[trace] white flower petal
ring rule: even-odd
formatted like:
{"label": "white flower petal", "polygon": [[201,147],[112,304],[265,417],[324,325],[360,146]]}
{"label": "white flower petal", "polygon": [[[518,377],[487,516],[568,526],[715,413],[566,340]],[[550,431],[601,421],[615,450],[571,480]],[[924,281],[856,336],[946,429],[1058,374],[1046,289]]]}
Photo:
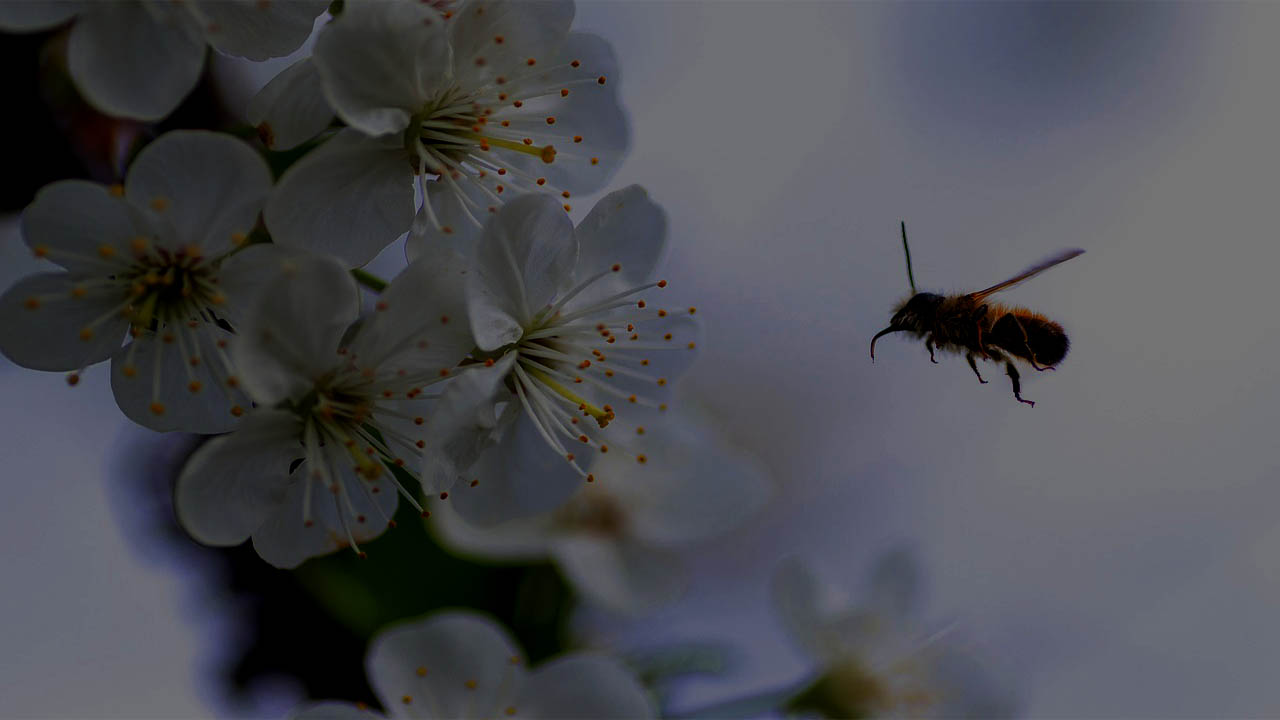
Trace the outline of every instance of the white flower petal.
{"label": "white flower petal", "polygon": [[[205,434],[216,434],[231,431],[239,422],[239,416],[232,414],[233,406],[243,413],[249,409],[249,402],[236,390],[225,385],[225,372],[215,346],[216,341],[232,338],[231,334],[212,324],[203,324],[194,329],[169,330],[171,338],[182,332],[182,342],[160,342],[153,333],[147,332],[134,339],[131,344],[117,351],[112,360],[111,383],[116,402],[125,415],[138,424],[160,432],[177,431]],[[190,364],[193,354],[197,359],[196,364]]]}
{"label": "white flower petal", "polygon": [[335,116],[323,92],[320,77],[310,56],[299,60],[269,81],[250,102],[246,111],[247,120],[257,127],[258,133],[265,146],[274,150],[288,150],[314,137],[327,128]]}
{"label": "white flower petal", "polygon": [[551,60],[564,42],[573,18],[575,9],[572,0],[535,1],[525,0],[476,0],[459,8],[449,23],[449,38],[454,54],[455,79],[465,88],[486,85],[491,78],[525,69],[529,57],[545,62]]}
{"label": "white flower petal", "polygon": [[239,330],[240,336],[232,346],[231,357],[245,387],[257,402],[269,405],[308,392],[334,365],[341,340],[359,312],[359,293],[354,281],[336,260],[325,256],[306,256],[287,261],[284,269],[260,295],[255,310]]}
{"label": "white flower petal", "polygon": [[36,32],[52,29],[66,22],[83,10],[86,3],[72,0],[8,0],[0,4],[0,29],[15,32]]}
{"label": "white flower petal", "polygon": [[196,6],[207,21],[205,28],[207,41],[220,52],[257,61],[288,55],[299,47],[310,36],[315,20],[328,6],[330,0],[290,0],[271,2],[256,0],[197,0]]}
{"label": "white flower petal", "polygon": [[469,522],[479,525],[491,525],[513,519],[548,512],[561,504],[583,484],[584,480],[564,458],[551,450],[525,413],[521,412],[506,430],[500,440],[484,452],[465,477],[478,483],[474,488],[466,481],[450,493],[449,500],[460,515]]}
{"label": "white flower petal", "polygon": [[348,128],[304,157],[285,173],[268,201],[264,217],[275,241],[281,244],[335,255],[351,266],[363,265],[410,227],[414,214],[413,170],[397,140],[381,141],[368,138]]}
{"label": "white flower petal", "polygon": [[221,261],[217,274],[218,286],[227,300],[218,308],[220,316],[231,324],[233,329],[238,330],[256,310],[259,297],[283,271],[296,266],[297,262],[311,255],[306,251],[270,243],[257,243],[244,248]]}
{"label": "white flower petal", "polygon": [[647,694],[632,672],[615,659],[601,655],[582,653],[576,653],[558,658],[536,668],[530,676],[524,693],[514,705],[521,716],[544,718],[648,718],[656,716]]}
{"label": "white flower petal", "polygon": [[679,556],[673,553],[646,547],[627,541],[615,541],[607,537],[588,534],[558,536],[552,543],[552,556],[574,586],[596,604],[620,613],[635,614],[674,600],[684,588],[685,581]]}
{"label": "white flower petal", "polygon": [[450,501],[431,500],[430,504],[432,514],[428,524],[436,537],[453,551],[463,555],[509,562],[527,562],[546,558],[549,554],[554,531],[551,516],[547,515],[512,520],[495,526],[479,527],[467,522],[457,514]]}
{"label": "white flower petal", "polygon": [[348,125],[370,135],[399,133],[409,126],[410,117],[448,83],[450,55],[443,19],[435,10],[418,3],[354,2],[344,7],[344,12],[319,35],[312,57],[321,76],[326,94],[334,110]]}
{"label": "white flower petal", "polygon": [[650,199],[646,191],[640,185],[632,185],[602,197],[574,231],[579,245],[578,275],[589,275],[619,263],[622,270],[605,278],[583,294],[581,303],[616,293],[626,288],[641,285],[652,278],[665,254],[667,231],[667,219],[664,210]]}
{"label": "white flower petal", "polygon": [[287,413],[259,410],[248,417],[237,432],[208,441],[192,455],[177,480],[174,503],[179,522],[197,541],[210,545],[236,545],[247,539],[284,501],[290,463],[302,454],[298,439],[299,430],[297,420]]}
{"label": "white flower petal", "polygon": [[293,710],[289,716],[292,720],[381,720],[386,717],[367,708],[352,703],[337,701],[327,701],[302,706]]}
{"label": "white flower petal", "polygon": [[428,417],[425,434],[430,445],[424,450],[420,475],[424,491],[431,494],[449,490],[460,477],[470,472],[482,454],[498,440],[499,418],[494,408],[499,399],[511,395],[503,383],[516,359],[515,353],[508,353],[491,367],[468,370],[450,383]]}
{"label": "white flower petal", "polygon": [[124,200],[111,194],[105,186],[81,180],[64,180],[42,187],[23,215],[23,236],[28,245],[37,250],[42,246],[54,251],[47,254],[49,259],[69,269],[101,273],[104,266],[102,248],[107,245],[115,258],[127,255],[130,240],[138,234],[127,204]]}
{"label": "white flower petal", "polygon": [[645,433],[627,441],[630,450],[646,454],[647,462],[641,466],[631,458],[610,454],[599,454],[591,469],[602,481],[601,487],[610,489],[627,512],[627,535],[647,545],[672,548],[697,542],[729,531],[760,510],[770,493],[770,483],[759,463],[727,446],[711,427],[683,414],[664,413],[644,424]]}
{"label": "white flower petal", "polygon": [[68,47],[68,62],[72,78],[89,103],[108,114],[145,120],[156,120],[170,113],[195,86],[204,63],[205,43],[195,20],[186,8],[178,6],[145,5],[139,2],[95,2],[83,12],[72,27]]}
{"label": "white flower petal", "polygon": [[559,204],[547,197],[527,195],[505,205],[487,224],[476,255],[476,272],[468,283],[468,304],[472,328],[478,345],[483,350],[492,350],[519,340],[523,328],[530,324],[533,314],[545,308],[571,281],[578,252],[571,222]]}
{"label": "white flower petal", "polygon": [[[358,543],[370,541],[385,531],[398,503],[397,491],[384,474],[375,481],[362,480],[345,467],[340,467],[334,480],[340,491],[334,493],[309,477],[310,471],[304,462],[293,474],[293,479],[277,509],[252,534],[253,545],[259,556],[274,566],[282,568],[296,567],[306,560],[351,547],[348,535]],[[304,505],[307,500],[306,485],[312,483],[310,509],[313,523],[309,528],[304,521]]]}
{"label": "white flower petal", "polygon": [[361,366],[377,367],[383,374],[401,369],[408,371],[448,371],[455,367],[474,347],[466,313],[464,288],[470,269],[463,259],[450,251],[444,250],[426,255],[403,270],[379,296],[375,313],[366,320],[350,344],[351,351]]}
{"label": "white flower petal", "polygon": [[518,696],[527,677],[520,652],[505,631],[489,618],[472,612],[454,611],[436,614],[425,619],[397,625],[381,632],[373,639],[366,661],[367,677],[385,707],[397,709],[398,713],[414,717],[454,718],[459,717],[500,717],[511,698]]}
{"label": "white flower petal", "polygon": [[141,151],[131,166],[125,184],[126,198],[137,207],[148,208],[171,223],[177,235],[168,241],[177,245],[172,251],[191,244],[197,244],[206,256],[215,256],[231,249],[251,231],[271,185],[271,173],[262,158],[247,144],[226,134],[195,130],[168,132]]}
{"label": "white flower petal", "polygon": [[895,616],[903,620],[913,615],[919,606],[921,591],[921,574],[914,554],[909,548],[901,547],[882,554],[877,560],[871,572],[870,606],[891,617]]}
{"label": "white flower petal", "polygon": [[114,301],[92,296],[77,298],[72,293],[78,278],[72,274],[59,272],[31,275],[15,283],[0,298],[0,351],[14,363],[31,369],[61,371],[76,370],[106,359],[121,346],[129,323],[116,309]]}

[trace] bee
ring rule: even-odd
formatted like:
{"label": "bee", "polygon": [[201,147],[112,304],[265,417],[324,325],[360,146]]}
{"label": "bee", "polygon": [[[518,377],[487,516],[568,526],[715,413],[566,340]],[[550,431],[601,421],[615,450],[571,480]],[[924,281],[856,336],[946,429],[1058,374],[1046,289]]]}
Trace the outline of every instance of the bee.
{"label": "bee", "polygon": [[931,362],[937,364],[935,350],[965,354],[969,366],[982,384],[986,384],[976,364],[976,358],[1004,363],[1016,400],[1033,407],[1035,403],[1021,396],[1020,374],[1013,360],[1024,361],[1037,371],[1054,370],[1067,354],[1071,344],[1061,325],[1038,313],[1026,309],[985,302],[989,296],[1022,282],[1083,253],[1083,249],[1068,249],[1046,258],[1003,282],[973,293],[947,296],[916,291],[904,221],[902,235],[908,275],[912,295],[896,307],[889,326],[875,335],[871,343],[871,358],[874,363],[875,342],[884,335],[896,332],[908,332],[917,338],[924,338]]}

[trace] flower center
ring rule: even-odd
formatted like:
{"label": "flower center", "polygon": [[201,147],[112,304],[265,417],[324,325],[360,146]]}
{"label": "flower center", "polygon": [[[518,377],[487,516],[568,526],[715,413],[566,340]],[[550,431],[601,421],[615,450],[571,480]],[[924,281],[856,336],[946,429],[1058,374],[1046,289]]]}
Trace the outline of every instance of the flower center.
{"label": "flower center", "polygon": [[[312,389],[300,399],[283,401],[281,408],[294,413],[300,425],[304,476],[303,525],[312,528],[315,489],[327,490],[332,496],[348,545],[363,557],[351,527],[363,525],[367,520],[352,497],[355,493],[364,498],[363,506],[374,508],[388,525],[394,525],[374,497],[384,491],[384,483],[390,483],[392,492],[399,492],[424,518],[430,515],[400,480],[421,481],[412,469],[425,446],[425,416],[414,414],[411,402],[427,398],[421,387],[444,377],[418,378],[399,372],[380,372],[374,368],[358,366],[358,359],[343,349],[337,351],[340,359],[336,369],[316,381]],[[348,469],[356,482],[344,481]]]}
{"label": "flower center", "polygon": [[937,694],[927,682],[918,663],[908,659],[899,662],[881,672],[874,671],[856,659],[849,659],[835,664],[808,689],[793,701],[792,710],[815,711],[825,717],[871,717],[888,715],[921,716],[938,702]]}
{"label": "flower center", "polygon": [[666,410],[666,405],[642,394],[648,388],[666,389],[669,380],[656,374],[657,365],[649,360],[651,355],[694,350],[694,342],[680,343],[666,326],[672,318],[667,311],[649,309],[645,301],[632,299],[636,294],[652,287],[665,288],[666,281],[643,284],[583,303],[573,303],[581,293],[604,278],[620,272],[622,266],[616,264],[588,278],[534,316],[513,349],[518,355],[508,382],[545,442],[590,482],[596,478],[582,470],[570,448],[581,443],[601,453],[618,452],[646,465],[647,455],[629,450],[624,440],[605,438],[605,430],[618,415],[609,401]]}
{"label": "flower center", "polygon": [[178,322],[197,317],[212,318],[208,314],[213,307],[223,304],[226,300],[217,287],[217,280],[209,264],[195,247],[174,252],[161,248],[139,252],[133,265],[118,277],[118,281],[128,287],[129,307],[124,311],[132,326],[139,330],[155,330],[161,322]]}
{"label": "flower center", "polygon": [[406,145],[414,151],[415,158],[425,163],[427,170],[438,175],[451,174],[465,168],[463,164],[484,162],[477,152],[489,152],[494,147],[535,157],[546,163],[554,162],[556,151],[552,144],[536,146],[531,139],[520,138],[502,130],[499,122],[490,127],[489,117],[494,110],[473,99],[461,88],[454,86],[439,95],[414,116],[406,133]]}
{"label": "flower center", "polygon": [[[601,157],[590,155],[590,142],[584,142],[584,129],[565,127],[573,123],[557,117],[558,108],[578,100],[579,85],[605,85],[606,76],[590,76],[578,60],[549,67],[539,65],[536,58],[527,58],[521,71],[488,77],[482,86],[467,88],[455,86],[440,93],[413,117],[404,139],[418,172],[425,198],[428,190],[427,173],[437,176],[430,192],[449,196],[465,218],[479,229],[487,213],[495,213],[505,198],[518,193],[546,193],[559,197],[567,213],[570,192],[558,186],[539,170],[542,165],[563,162],[589,167],[601,164]],[[449,235],[456,230],[438,218],[430,202],[424,202],[427,219],[438,231]],[[473,60],[481,68],[487,62],[483,56]],[[505,38],[496,35],[494,43],[501,46]]]}
{"label": "flower center", "polygon": [[[161,373],[166,346],[182,354],[189,392],[200,393],[204,386],[195,373],[209,355],[217,359],[208,367],[222,378],[231,414],[238,416],[245,412],[234,396],[237,385],[224,349],[226,343],[207,327],[215,324],[223,330],[231,329],[215,310],[227,301],[218,287],[216,259],[207,259],[196,245],[173,250],[153,244],[149,238],[140,234],[129,241],[127,250],[110,243],[99,244],[95,255],[38,245],[34,255],[58,261],[73,261],[85,269],[71,288],[71,300],[101,307],[102,312],[78,330],[81,341],[93,341],[104,327],[117,328],[120,317],[128,320],[131,338],[150,332],[155,336],[150,411],[155,415],[163,415],[167,408],[161,400],[163,381]],[[130,343],[119,369],[127,380],[137,376],[136,358],[140,343]],[[44,301],[59,298],[33,297],[27,299],[27,308],[38,309]],[[79,373],[72,373],[68,379],[74,385]],[[164,207],[158,197],[152,207]]]}

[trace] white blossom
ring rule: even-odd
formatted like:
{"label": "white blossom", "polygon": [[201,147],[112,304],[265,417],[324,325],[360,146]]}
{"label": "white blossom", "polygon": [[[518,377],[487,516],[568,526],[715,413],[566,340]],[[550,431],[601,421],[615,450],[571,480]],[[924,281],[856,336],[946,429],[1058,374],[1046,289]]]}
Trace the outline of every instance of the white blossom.
{"label": "white blossom", "polygon": [[687,412],[677,412],[646,425],[625,423],[629,446],[649,456],[646,467],[614,452],[597,454],[589,469],[597,481],[582,485],[568,501],[551,512],[485,527],[472,525],[453,512],[449,503],[435,503],[432,526],[447,545],[460,552],[492,559],[527,560],[550,557],[577,589],[593,604],[628,614],[648,610],[673,599],[684,587],[682,556],[698,543],[731,530],[760,509],[769,494],[769,481],[757,463],[727,445],[708,423]]}
{"label": "white blossom", "polygon": [[461,479],[463,489],[453,494],[459,511],[472,521],[490,524],[511,517],[550,510],[569,496],[581,482],[595,477],[582,468],[593,452],[608,452],[641,466],[649,462],[646,453],[631,449],[626,431],[608,426],[634,408],[663,411],[673,383],[696,355],[694,307],[670,308],[644,300],[640,293],[665,287],[666,281],[652,279],[665,245],[666,216],[637,185],[603,197],[576,231],[554,200],[538,195],[524,196],[503,207],[489,222],[472,258],[474,270],[466,285],[468,312],[480,359],[487,365],[448,389],[429,423],[434,451],[426,455],[423,480],[433,491],[446,491]]}
{"label": "white blossom", "polygon": [[[650,701],[632,673],[611,657],[596,653],[567,653],[527,671],[524,658],[508,634],[490,618],[471,612],[449,611],[384,629],[372,640],[365,664],[368,679],[388,715],[395,718],[485,718],[508,717],[531,718],[646,718],[655,716]],[[332,701],[301,708],[292,716],[300,720],[332,720],[381,718],[386,717],[355,704]]]}
{"label": "white blossom", "polygon": [[885,554],[871,573],[868,596],[861,604],[851,604],[841,592],[821,582],[808,568],[793,559],[783,564],[775,575],[774,594],[777,611],[794,642],[814,660],[816,680],[792,704],[791,711],[830,717],[897,717],[994,718],[1012,715],[1009,698],[999,690],[971,654],[955,642],[949,630],[927,632],[914,618],[919,596],[919,574],[911,553],[899,550]]}
{"label": "white blossom", "polygon": [[[311,86],[318,82],[331,109],[348,127],[295,164],[283,176],[266,209],[266,222],[277,242],[324,251],[360,266],[414,225],[424,239],[451,235],[455,241],[473,237],[507,197],[526,192],[546,194],[568,209],[571,193],[595,191],[606,183],[627,149],[629,133],[613,88],[617,67],[607,42],[593,35],[568,31],[575,10],[571,1],[539,2],[475,0],[445,14],[417,3],[352,3],[319,34],[311,61],[290,67],[290,75],[255,102],[254,118],[276,117],[289,144],[327,124],[327,110],[317,110]],[[424,198],[415,222],[416,193]],[[412,254],[422,250],[422,241],[414,241]]]}
{"label": "white blossom", "polygon": [[163,136],[139,152],[122,186],[109,187],[80,180],[60,181],[42,189],[23,215],[23,236],[36,255],[62,266],[67,271],[35,274],[16,283],[0,297],[0,350],[16,364],[39,370],[76,371],[111,357],[112,384],[118,404],[131,419],[154,429],[211,433],[227,431],[248,407],[225,347],[260,285],[261,272],[286,251],[268,246],[245,246],[271,184],[269,169],[253,149],[232,137],[201,131],[174,131]]}
{"label": "white blossom", "polygon": [[0,4],[0,29],[19,31],[43,31],[73,20],[67,50],[70,76],[89,103],[108,114],[145,120],[156,120],[168,115],[195,86],[204,66],[207,45],[227,54],[258,61],[286,55],[297,49],[310,35],[315,18],[328,6],[328,0],[192,0],[188,2],[130,1],[8,0]]}
{"label": "white blossom", "polygon": [[450,377],[472,345],[465,321],[461,284],[468,272],[462,263],[446,256],[425,258],[409,267],[382,292],[372,315],[357,323],[360,293],[349,273],[336,260],[320,255],[288,259],[241,327],[232,349],[245,388],[259,406],[237,431],[208,442],[193,455],[178,479],[175,503],[180,522],[197,540],[210,545],[235,545],[251,537],[256,551],[274,566],[293,567],[308,558],[360,543],[380,534],[390,523],[399,493],[421,510],[415,498],[389,468],[394,465],[411,473],[424,446],[425,408],[433,384]]}

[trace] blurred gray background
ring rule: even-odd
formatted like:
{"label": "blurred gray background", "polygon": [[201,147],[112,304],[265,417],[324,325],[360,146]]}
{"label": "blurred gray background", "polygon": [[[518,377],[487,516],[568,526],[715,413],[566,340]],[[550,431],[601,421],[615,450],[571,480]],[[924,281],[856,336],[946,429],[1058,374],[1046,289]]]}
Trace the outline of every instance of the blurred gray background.
{"label": "blurred gray background", "polygon": [[[1270,285],[1280,254],[1275,237],[1280,7],[1261,4],[860,4],[785,2],[580,3],[577,25],[609,37],[621,58],[621,92],[634,124],[633,151],[614,184],[642,183],[671,215],[669,279],[681,298],[695,298],[706,327],[703,358],[683,384],[773,471],[780,488],[763,517],[695,557],[692,593],[649,619],[582,618],[597,641],[626,645],[663,639],[723,639],[743,650],[733,674],[691,684],[680,697],[688,706],[794,680],[805,668],[771,615],[767,581],[778,558],[798,554],[854,593],[875,555],[904,541],[916,547],[928,576],[928,616],[967,640],[1033,716],[1271,716],[1280,711],[1280,621],[1280,465],[1274,457],[1280,328]],[[200,666],[215,651],[219,632],[173,568],[141,558],[123,537],[107,477],[125,434],[101,367],[73,390],[60,377],[5,367],[1,373],[6,491],[1,510],[0,714],[16,716],[191,716],[218,711]],[[907,221],[919,288],[950,292],[983,288],[1066,246],[1088,253],[1001,297],[1059,320],[1071,335],[1073,350],[1057,373],[1025,373],[1024,393],[1037,407],[1018,405],[996,365],[983,369],[991,384],[980,387],[960,357],[932,366],[921,344],[885,337],[871,365],[866,346],[907,290],[897,224]],[[27,265],[10,222],[2,252],[7,283]]]}

